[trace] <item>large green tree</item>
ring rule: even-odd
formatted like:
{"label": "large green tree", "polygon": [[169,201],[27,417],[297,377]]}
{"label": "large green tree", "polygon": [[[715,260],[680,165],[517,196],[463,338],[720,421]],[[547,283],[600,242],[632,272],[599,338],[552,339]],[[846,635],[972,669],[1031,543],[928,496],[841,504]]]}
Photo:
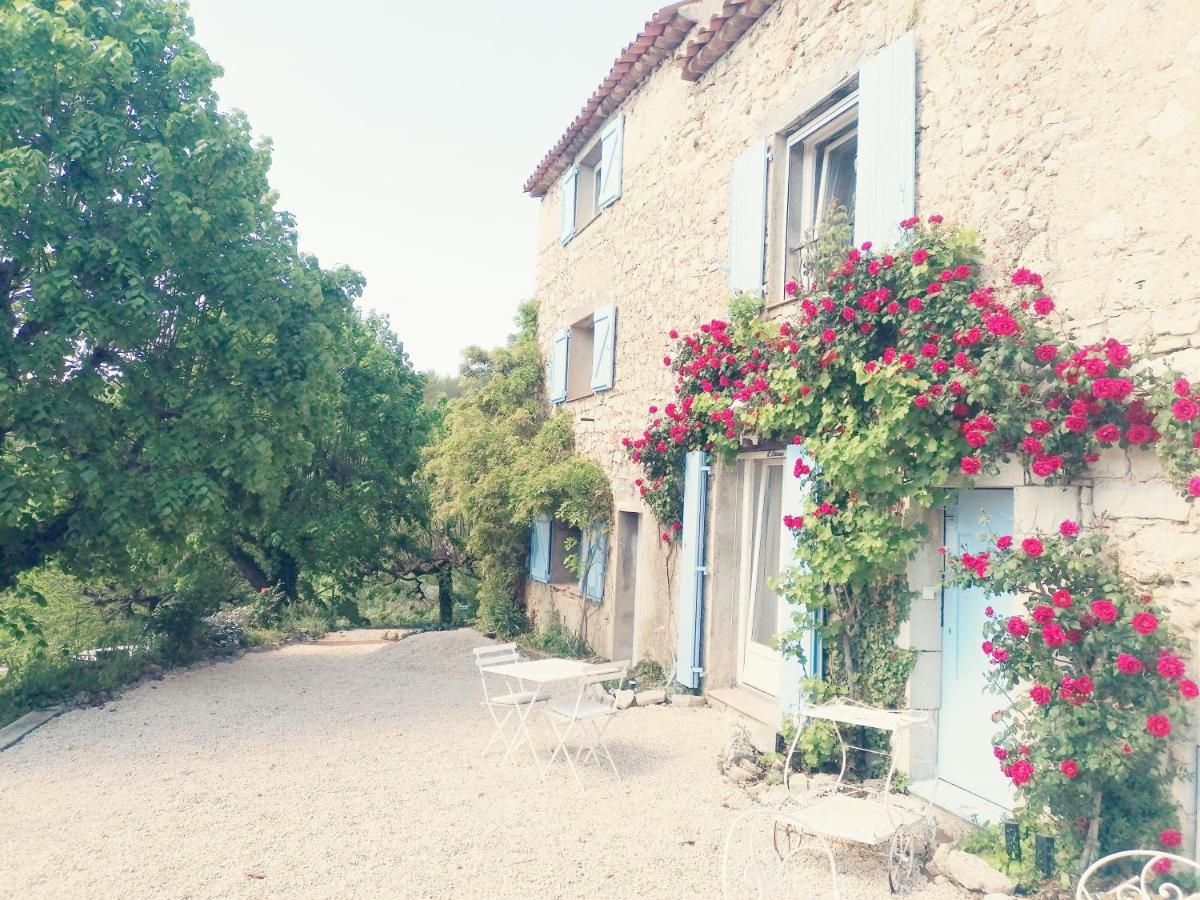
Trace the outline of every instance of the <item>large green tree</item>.
{"label": "large green tree", "polygon": [[185,5],[169,0],[0,0],[0,589],[52,555],[70,570],[124,572],[163,565],[197,547],[226,552],[251,579],[278,584],[295,597],[306,569],[342,578],[362,569],[412,508],[408,478],[424,431],[419,412],[421,381],[381,322],[360,320],[352,309],[362,281],[349,271],[326,272],[298,253],[294,222],[279,210],[268,181],[269,145],[254,143],[244,116],[219,110],[212,83],[220,70],[194,41]]}

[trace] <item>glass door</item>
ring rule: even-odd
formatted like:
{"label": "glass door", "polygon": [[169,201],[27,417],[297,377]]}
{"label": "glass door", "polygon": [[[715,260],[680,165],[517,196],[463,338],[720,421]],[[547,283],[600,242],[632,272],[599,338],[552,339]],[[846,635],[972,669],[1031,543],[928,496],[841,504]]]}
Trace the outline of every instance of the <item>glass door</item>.
{"label": "glass door", "polygon": [[742,576],[740,682],[771,695],[778,694],[780,657],[774,645],[779,623],[779,599],[770,585],[780,571],[781,555],[783,459],[767,457],[743,459]]}

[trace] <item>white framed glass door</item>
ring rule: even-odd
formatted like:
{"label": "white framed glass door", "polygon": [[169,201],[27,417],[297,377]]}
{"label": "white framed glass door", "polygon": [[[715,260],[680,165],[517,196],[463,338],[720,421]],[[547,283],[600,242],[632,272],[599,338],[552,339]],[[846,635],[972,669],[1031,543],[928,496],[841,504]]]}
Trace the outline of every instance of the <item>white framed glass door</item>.
{"label": "white framed glass door", "polygon": [[780,655],[774,644],[779,625],[780,601],[770,585],[781,569],[782,523],[782,496],[784,469],[782,453],[769,453],[744,457],[740,461],[743,502],[741,536],[742,575],[741,580],[739,682],[772,695],[778,694]]}

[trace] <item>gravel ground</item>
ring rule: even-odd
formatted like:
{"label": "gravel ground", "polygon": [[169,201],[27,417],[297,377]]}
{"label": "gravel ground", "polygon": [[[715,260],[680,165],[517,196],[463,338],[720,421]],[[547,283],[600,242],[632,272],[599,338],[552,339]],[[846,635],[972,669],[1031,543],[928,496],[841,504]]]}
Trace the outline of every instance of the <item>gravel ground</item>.
{"label": "gravel ground", "polygon": [[[490,731],[468,650],[486,641],[471,630],[418,635],[393,644],[299,645],[165,676],[101,707],[68,712],[0,755],[0,896],[16,898],[403,897],[646,897],[719,897],[723,832],[735,815],[755,802],[717,773],[716,759],[736,728],[732,716],[712,710],[659,707],[623,712],[610,725],[609,742],[625,781],[591,768],[582,794],[561,765],[540,781],[527,755],[515,769],[478,755]],[[880,860],[842,852],[842,893],[847,899],[889,897]],[[948,885],[923,884],[912,897],[943,900],[964,896]],[[805,896],[827,898],[826,873],[814,862]]]}

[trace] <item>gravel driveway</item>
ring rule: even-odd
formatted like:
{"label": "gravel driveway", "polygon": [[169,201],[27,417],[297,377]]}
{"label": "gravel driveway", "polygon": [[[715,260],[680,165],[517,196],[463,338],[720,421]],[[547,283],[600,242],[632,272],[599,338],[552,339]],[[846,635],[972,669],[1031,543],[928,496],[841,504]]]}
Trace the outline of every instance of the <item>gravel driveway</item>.
{"label": "gravel driveway", "polygon": [[[561,766],[541,782],[527,757],[518,768],[500,768],[497,756],[477,758],[489,729],[468,650],[486,641],[473,631],[420,634],[394,644],[295,645],[208,667],[169,674],[102,707],[71,711],[0,754],[0,896],[16,898],[405,897],[645,897],[686,898],[719,896],[720,853],[725,826],[753,801],[717,774],[716,759],[732,735],[735,719],[714,710],[658,707],[621,713],[609,728],[610,746],[626,778],[622,784],[593,767],[582,795]],[[889,897],[879,861],[843,854],[843,894],[848,898]],[[962,896],[947,885],[925,885],[913,896],[941,900]],[[814,865],[811,898],[826,898],[825,875]]]}

